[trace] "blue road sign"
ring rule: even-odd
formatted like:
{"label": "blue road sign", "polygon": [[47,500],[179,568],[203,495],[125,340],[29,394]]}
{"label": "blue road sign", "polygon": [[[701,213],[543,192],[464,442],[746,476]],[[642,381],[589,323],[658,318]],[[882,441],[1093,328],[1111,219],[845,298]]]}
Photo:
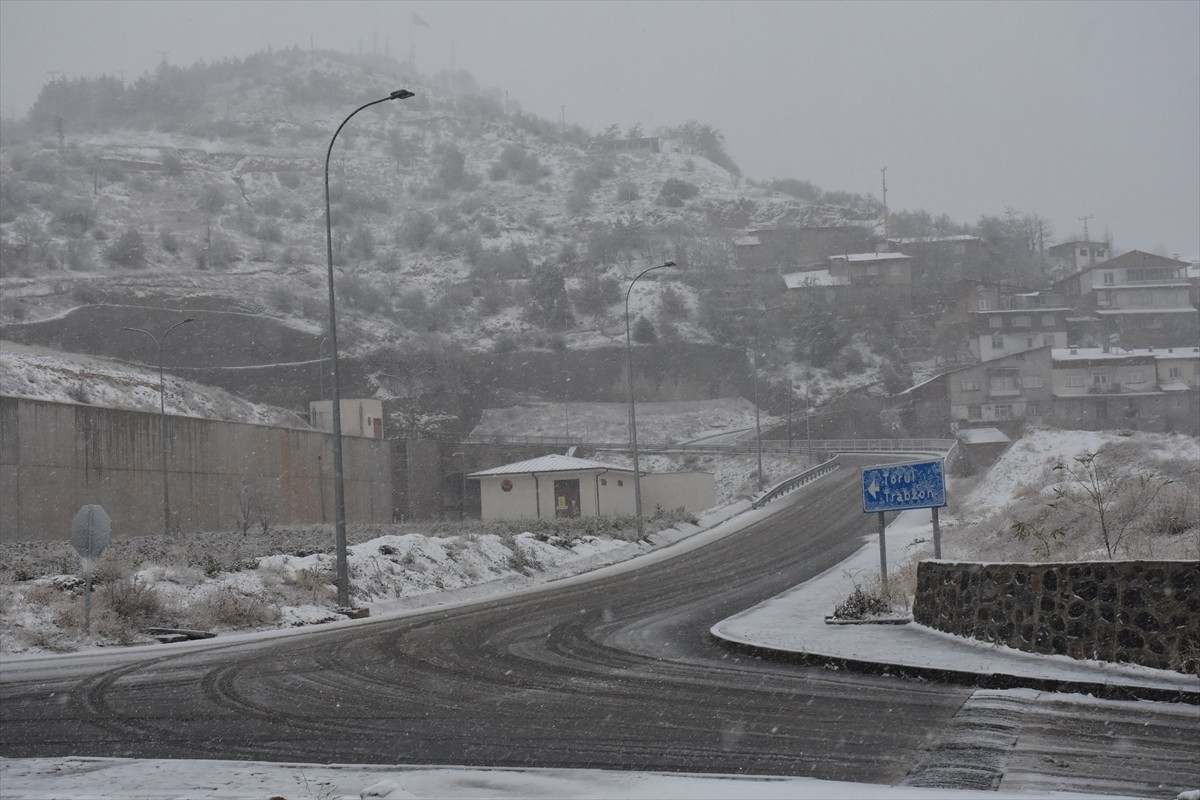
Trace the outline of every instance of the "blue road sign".
{"label": "blue road sign", "polygon": [[921,508],[939,508],[947,506],[942,460],[914,462],[867,467],[862,469],[863,502],[863,513],[870,513]]}

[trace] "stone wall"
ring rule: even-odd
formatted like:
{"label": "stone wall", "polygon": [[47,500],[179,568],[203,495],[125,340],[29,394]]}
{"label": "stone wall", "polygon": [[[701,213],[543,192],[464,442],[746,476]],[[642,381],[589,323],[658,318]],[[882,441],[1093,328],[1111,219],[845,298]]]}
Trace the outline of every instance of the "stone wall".
{"label": "stone wall", "polygon": [[913,608],[914,620],[938,630],[1035,653],[1068,655],[1074,658],[1134,663],[1156,668],[1200,673],[1200,561],[1139,561],[1024,564],[1008,563],[989,564],[925,561],[918,564],[918,584]]}

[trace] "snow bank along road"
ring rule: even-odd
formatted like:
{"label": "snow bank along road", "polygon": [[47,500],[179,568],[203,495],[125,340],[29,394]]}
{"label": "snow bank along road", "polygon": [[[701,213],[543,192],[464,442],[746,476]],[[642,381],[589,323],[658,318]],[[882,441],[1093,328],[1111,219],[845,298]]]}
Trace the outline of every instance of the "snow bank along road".
{"label": "snow bank along road", "polygon": [[[1150,703],[1086,702],[1086,714],[1076,714],[1070,696],[1015,695],[1005,705],[1003,737],[970,688],[756,661],[724,650],[707,636],[712,624],[832,567],[858,548],[875,519],[861,514],[858,463],[848,458],[839,471],[798,491],[724,536],[700,535],[622,569],[610,569],[500,599],[406,616],[342,624],[302,635],[149,649],[132,658],[42,660],[7,665],[0,676],[0,756],[13,757],[100,756],[154,758],[208,758],[297,762],[571,767],[785,775],[892,784],[919,777],[922,785],[968,786],[998,780],[997,763],[1012,755],[1027,786],[1152,795],[1197,783],[1194,717]],[[1053,752],[1016,754],[1014,742],[1028,734]],[[983,758],[990,769],[971,769]]]}

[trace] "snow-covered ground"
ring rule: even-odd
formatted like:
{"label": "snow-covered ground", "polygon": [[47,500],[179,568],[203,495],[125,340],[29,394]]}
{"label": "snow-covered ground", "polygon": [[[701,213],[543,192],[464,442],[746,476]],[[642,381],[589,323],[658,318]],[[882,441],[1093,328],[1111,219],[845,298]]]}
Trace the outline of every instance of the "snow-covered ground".
{"label": "snow-covered ground", "polygon": [[[785,778],[634,773],[576,770],[523,770],[374,765],[279,764],[69,758],[61,759],[0,759],[0,785],[4,797],[209,798],[319,797],[324,798],[495,797],[958,798],[1079,797],[1068,793],[936,790]],[[766,511],[750,511],[746,499],[728,498],[726,504],[692,525],[686,523],[654,535],[652,544],[598,538],[568,546],[523,533],[506,541],[494,536],[458,537],[407,535],[374,538],[351,548],[351,573],[357,576],[356,590],[375,618],[439,604],[465,602],[500,593],[525,590],[545,581],[609,565],[609,569],[632,568],[638,557],[667,558],[666,544],[690,547],[724,534]],[[1043,657],[968,643],[913,625],[903,635],[893,626],[829,626],[822,619],[857,583],[866,583],[878,573],[878,544],[869,540],[854,557],[810,582],[717,626],[724,635],[773,647],[819,651],[826,647],[845,657],[893,658],[966,671],[996,671],[996,663],[1037,676],[1079,678],[1080,670],[1142,685],[1176,685],[1188,677],[1135,667]],[[963,520],[976,520],[971,536],[1003,541],[1003,526],[994,521],[1021,504],[1030,484],[1044,485],[1047,468],[1057,460],[1110,444],[1128,443],[1130,437],[1037,430],[1013,446],[1000,463],[954,501],[960,511],[945,517],[951,530]],[[328,571],[327,554],[277,556],[257,560],[254,570],[188,578],[192,589],[233,585],[254,592],[263,582]],[[900,565],[929,548],[928,512],[902,514],[888,530],[889,565]],[[1138,435],[1132,438],[1161,458],[1198,462],[1194,438]],[[282,611],[280,625],[314,623],[330,617],[327,607],[299,603]],[[167,569],[143,566],[144,580],[164,585],[180,580]],[[32,651],[25,655],[6,654],[9,667],[48,656]],[[1180,535],[1185,550],[1196,547],[1199,525]],[[273,626],[262,633],[231,633],[231,638],[260,635],[296,635]],[[520,548],[526,569],[512,569],[513,544]],[[15,622],[11,597],[4,605],[6,630]],[[81,641],[79,657],[107,657]],[[743,485],[749,476],[750,460],[744,459],[740,474]],[[983,529],[980,517],[994,520]]]}
{"label": "snow-covered ground", "polygon": [[63,759],[0,759],[0,776],[6,797],[40,800],[103,798],[107,800],[264,800],[270,798],[318,798],[326,800],[425,798],[625,798],[629,800],[986,800],[1037,800],[1086,797],[1078,793],[985,791],[899,787],[799,778],[758,777],[560,769],[475,769],[413,766],[288,764],[184,760],[102,759],[67,758]]}

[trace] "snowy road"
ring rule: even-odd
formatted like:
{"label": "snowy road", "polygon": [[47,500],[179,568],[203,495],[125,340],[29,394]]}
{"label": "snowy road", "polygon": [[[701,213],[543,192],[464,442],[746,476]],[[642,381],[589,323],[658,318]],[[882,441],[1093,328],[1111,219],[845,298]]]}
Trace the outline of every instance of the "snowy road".
{"label": "snowy road", "polygon": [[[912,775],[960,786],[963,749],[990,732],[995,720],[972,713],[971,689],[755,661],[735,656],[708,639],[711,624],[828,569],[858,548],[871,523],[850,500],[858,490],[858,470],[851,466],[782,500],[778,511],[703,546],[679,545],[675,557],[648,559],[637,569],[608,571],[502,599],[397,619],[355,624],[311,635],[186,650],[155,649],[144,659],[91,671],[81,679],[66,673],[8,675],[0,688],[0,755],[10,757],[81,755],[150,758],[211,758],[294,762],[530,766],[788,775],[895,785]],[[1068,703],[1067,712],[1018,717],[988,758],[1017,757],[1016,742],[1033,733],[1054,745],[1055,786],[1086,785],[1097,763],[1121,764],[1133,754],[1139,769],[1117,769],[1101,790],[1142,795],[1195,757],[1185,752],[1187,716],[1160,715],[1138,727],[1136,711],[1103,704],[1089,705],[1089,729],[1081,732]],[[1120,738],[1102,735],[1107,720],[1120,723]]]}

